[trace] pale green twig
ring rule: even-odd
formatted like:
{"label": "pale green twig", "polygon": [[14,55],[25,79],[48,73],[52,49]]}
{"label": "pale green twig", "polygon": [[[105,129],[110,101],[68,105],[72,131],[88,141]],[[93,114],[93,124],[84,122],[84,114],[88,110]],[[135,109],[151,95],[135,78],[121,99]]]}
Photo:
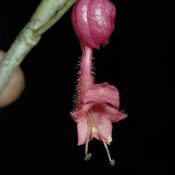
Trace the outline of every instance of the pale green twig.
{"label": "pale green twig", "polygon": [[34,13],[31,19],[22,30],[16,38],[15,40],[6,54],[4,58],[0,63],[0,92],[2,91],[16,67],[22,62],[25,57],[36,44],[38,44],[42,34],[48,30],[52,25],[56,23],[73,4],[76,0],[42,0],[41,2]]}

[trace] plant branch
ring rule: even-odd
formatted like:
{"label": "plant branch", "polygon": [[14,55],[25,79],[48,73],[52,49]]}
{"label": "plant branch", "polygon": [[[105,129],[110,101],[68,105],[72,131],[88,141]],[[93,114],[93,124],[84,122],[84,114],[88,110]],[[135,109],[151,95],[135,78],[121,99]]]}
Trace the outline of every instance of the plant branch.
{"label": "plant branch", "polygon": [[13,72],[20,64],[28,53],[29,53],[34,46],[37,45],[40,40],[43,33],[45,32],[57,22],[69,9],[74,3],[77,0],[42,0],[38,7],[37,8],[29,22],[26,25],[21,31],[18,35],[3,59],[0,63],[0,92],[2,91],[12,74]]}

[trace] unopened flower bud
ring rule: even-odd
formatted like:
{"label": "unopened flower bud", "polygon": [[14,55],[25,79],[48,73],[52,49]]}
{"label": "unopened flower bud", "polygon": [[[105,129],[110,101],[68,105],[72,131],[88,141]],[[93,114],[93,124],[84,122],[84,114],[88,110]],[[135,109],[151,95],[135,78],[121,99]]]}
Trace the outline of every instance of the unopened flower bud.
{"label": "unopened flower bud", "polygon": [[116,14],[116,10],[114,5],[108,0],[77,0],[76,4],[73,9],[72,14],[72,20],[73,26],[77,36],[78,37],[82,47],[83,46],[85,45],[93,49],[94,48],[99,49],[100,45],[104,45],[108,44],[109,38],[111,35],[114,29],[114,23]]}

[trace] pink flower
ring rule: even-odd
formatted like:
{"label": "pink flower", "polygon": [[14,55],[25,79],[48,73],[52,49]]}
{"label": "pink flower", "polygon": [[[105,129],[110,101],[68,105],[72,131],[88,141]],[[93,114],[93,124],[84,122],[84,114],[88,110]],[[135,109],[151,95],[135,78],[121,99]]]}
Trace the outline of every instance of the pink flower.
{"label": "pink flower", "polygon": [[103,142],[111,165],[115,165],[115,161],[111,157],[107,145],[112,142],[112,126],[111,122],[117,122],[127,117],[127,115],[119,111],[119,93],[117,89],[113,86],[106,83],[98,84],[94,84],[91,70],[92,68],[92,49],[85,46],[83,50],[82,61],[81,59],[80,67],[77,92],[76,105],[76,109],[71,113],[73,120],[77,123],[78,137],[78,145],[85,144],[85,160],[87,160],[91,157],[91,153],[88,153],[88,147],[89,141],[95,138]]}
{"label": "pink flower", "polygon": [[88,146],[89,142],[94,138],[103,142],[110,162],[112,165],[116,162],[111,158],[107,145],[112,142],[112,122],[117,122],[127,117],[127,115],[119,111],[120,102],[118,89],[113,86],[106,83],[98,84],[94,84],[94,78],[92,74],[92,48],[99,48],[101,44],[107,44],[110,36],[114,28],[115,8],[112,3],[107,0],[77,0],[77,2],[73,9],[72,16],[72,20],[73,26],[81,45],[82,51],[82,57],[81,61],[78,81],[76,102],[76,106],[75,110],[71,114],[73,120],[77,123],[78,137],[78,145],[85,144],[85,160],[89,159],[92,155],[88,151]]}
{"label": "pink flower", "polygon": [[125,118],[126,118],[126,114],[120,112],[119,109],[119,93],[117,89],[113,86],[108,84],[109,83],[103,83],[101,84],[95,84],[84,93],[82,97],[82,103],[72,114],[73,119],[77,122],[78,136],[78,145],[80,145],[84,144],[89,141],[93,138],[95,138],[105,143],[110,144],[112,140],[112,126],[111,122],[117,122]]}

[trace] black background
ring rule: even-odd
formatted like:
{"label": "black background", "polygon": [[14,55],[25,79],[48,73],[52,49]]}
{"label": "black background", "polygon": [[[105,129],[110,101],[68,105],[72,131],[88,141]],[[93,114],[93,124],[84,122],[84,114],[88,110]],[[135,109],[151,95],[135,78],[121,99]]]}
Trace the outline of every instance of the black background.
{"label": "black background", "polygon": [[[20,99],[15,103],[5,108],[0,110],[0,160],[9,162],[22,161],[53,163],[52,167],[58,170],[62,167],[77,167],[76,171],[71,173],[83,172],[88,169],[92,175],[95,169],[97,173],[102,173],[104,169],[110,174],[126,175],[139,173],[140,174],[157,174],[161,172],[165,174],[169,174],[169,168],[168,155],[172,155],[168,140],[171,128],[169,122],[174,116],[173,104],[174,100],[173,73],[173,66],[172,59],[174,58],[173,43],[175,36],[171,23],[173,23],[171,10],[167,3],[159,1],[141,1],[141,2],[122,0],[113,0],[117,8],[118,12],[115,31],[110,39],[109,45],[94,52],[96,77],[96,82],[100,83],[106,81],[119,88],[121,100],[121,109],[123,109],[129,114],[128,118],[118,123],[114,123],[113,136],[113,142],[110,148],[112,157],[116,159],[116,166],[111,168],[108,164],[107,157],[102,144],[97,141],[90,142],[90,149],[93,155],[92,159],[89,163],[83,162],[84,152],[84,146],[77,147],[77,140],[76,125],[69,115],[73,107],[73,97],[75,93],[75,89],[79,57],[81,56],[81,52],[78,41],[72,28],[70,16],[71,11],[65,14],[64,16],[57,24],[44,34],[39,44],[30,52],[21,65],[26,78],[26,88]],[[0,49],[7,51],[13,41],[18,33],[27,22],[40,1],[31,0],[29,1],[1,1],[0,10]]]}

